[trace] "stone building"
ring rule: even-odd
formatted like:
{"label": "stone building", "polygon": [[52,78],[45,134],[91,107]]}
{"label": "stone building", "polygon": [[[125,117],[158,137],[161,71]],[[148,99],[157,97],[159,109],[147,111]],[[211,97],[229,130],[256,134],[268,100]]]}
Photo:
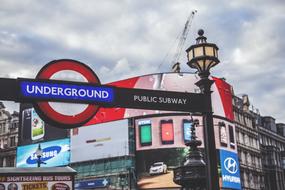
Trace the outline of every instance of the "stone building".
{"label": "stone building", "polygon": [[11,114],[6,110],[4,105],[3,102],[0,102],[0,167],[15,167],[16,163],[16,150],[18,142],[18,132],[19,120],[19,116],[18,112],[15,112]]}
{"label": "stone building", "polygon": [[245,95],[241,98],[234,96],[233,99],[233,103],[234,119],[237,141],[237,146],[239,158],[240,166],[240,173],[242,185],[242,189],[248,190],[259,189],[264,189],[263,177],[262,168],[262,163],[261,150],[259,142],[259,130],[258,126],[256,122],[256,114],[250,108],[250,103],[247,95]]}
{"label": "stone building", "polygon": [[284,155],[285,143],[284,128],[284,124],[276,124],[274,118],[269,116],[261,117],[258,119],[261,124],[259,129],[262,160],[264,179],[265,189],[281,190],[285,189],[284,166]]}

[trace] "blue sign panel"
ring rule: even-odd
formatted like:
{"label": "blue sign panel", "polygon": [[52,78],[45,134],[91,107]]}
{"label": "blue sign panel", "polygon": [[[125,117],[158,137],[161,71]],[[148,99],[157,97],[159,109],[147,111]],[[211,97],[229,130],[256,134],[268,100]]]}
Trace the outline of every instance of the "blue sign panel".
{"label": "blue sign panel", "polygon": [[225,188],[237,189],[241,189],[241,185],[240,174],[239,166],[238,157],[236,153],[224,150],[220,150],[220,159],[222,183],[222,187]]}
{"label": "blue sign panel", "polygon": [[109,87],[100,87],[85,85],[68,84],[60,83],[59,84],[55,83],[42,82],[26,81],[21,81],[20,86],[20,91],[22,96],[28,98],[40,98],[52,100],[52,99],[57,100],[79,100],[88,101],[105,102],[109,103],[113,101],[114,95],[113,88]]}
{"label": "blue sign panel", "polygon": [[[68,165],[70,161],[70,140],[71,139],[68,138],[64,139],[52,141],[40,143],[43,153],[41,159],[42,163],[43,162],[47,164],[42,164],[41,167],[48,167],[61,166]],[[16,166],[19,167],[37,167],[37,160],[36,151],[38,147],[38,142],[37,144],[33,144],[24,146],[21,146],[17,147],[17,151]]]}
{"label": "blue sign panel", "polygon": [[109,185],[109,180],[105,178],[101,178],[99,179],[92,180],[86,181],[82,181],[75,183],[75,189],[85,189],[96,188],[100,188],[105,187]]}

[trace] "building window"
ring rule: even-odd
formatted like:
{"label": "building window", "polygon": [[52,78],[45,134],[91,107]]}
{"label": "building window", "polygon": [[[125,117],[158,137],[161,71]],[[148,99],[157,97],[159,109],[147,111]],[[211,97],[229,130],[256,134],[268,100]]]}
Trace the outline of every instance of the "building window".
{"label": "building window", "polygon": [[231,148],[235,148],[235,142],[234,135],[234,131],[233,126],[229,125],[228,128],[229,126],[229,130],[230,144]]}
{"label": "building window", "polygon": [[5,123],[3,123],[2,126],[2,133],[5,133],[6,131]]}
{"label": "building window", "polygon": [[250,165],[252,164],[252,161],[250,153],[248,153],[247,156],[247,164]]}
{"label": "building window", "polygon": [[219,126],[220,140],[221,146],[223,146],[227,147],[228,143],[228,138],[227,136],[226,127],[224,122],[219,122]]}
{"label": "building window", "polygon": [[14,165],[15,161],[14,163],[15,157],[13,156],[9,156],[8,158],[7,156],[6,162],[6,166],[9,167],[14,167]]}
{"label": "building window", "polygon": [[4,158],[2,157],[0,157],[0,167],[3,167]]}
{"label": "building window", "polygon": [[249,143],[249,141],[248,136],[249,135],[245,134],[245,141],[244,142],[247,146]]}
{"label": "building window", "polygon": [[17,137],[13,136],[11,137],[10,138],[10,147],[12,147],[16,146],[16,138]]}
{"label": "building window", "polygon": [[252,164],[253,165],[251,166],[256,167],[255,158],[255,156],[253,154],[251,158]]}

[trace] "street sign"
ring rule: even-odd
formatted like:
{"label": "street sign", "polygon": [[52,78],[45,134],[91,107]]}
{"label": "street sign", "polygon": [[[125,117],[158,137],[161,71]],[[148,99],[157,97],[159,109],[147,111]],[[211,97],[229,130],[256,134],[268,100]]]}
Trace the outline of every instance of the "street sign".
{"label": "street sign", "polygon": [[86,181],[80,181],[76,183],[75,184],[75,188],[78,189],[87,189],[98,188],[102,188],[108,186],[110,184],[109,179],[105,178],[100,178],[98,179]]}
{"label": "street sign", "polygon": [[104,85],[94,85],[86,83],[61,81],[55,80],[41,80],[19,79],[20,93],[20,99],[29,102],[47,101],[56,102],[62,102],[81,103],[94,104],[106,107],[138,108],[143,109],[149,109],[173,111],[199,112],[203,112],[207,110],[203,94],[192,93],[188,93],[165,91],[138,89],[121,88]]}
{"label": "street sign", "polygon": [[[66,60],[60,60],[52,61],[42,68],[35,79],[0,79],[0,88],[7,90],[0,92],[0,100],[11,100],[21,102],[33,103],[35,109],[42,119],[51,124],[63,128],[71,128],[81,126],[90,120],[96,113],[100,106],[105,107],[116,107],[159,110],[193,112],[205,112],[209,109],[206,103],[204,94],[182,92],[164,91],[140,89],[119,88],[113,86],[101,85],[99,80],[95,73],[86,65],[77,61],[64,59]],[[57,110],[51,106],[51,102],[62,102],[59,106],[69,108],[68,103],[87,104],[86,108],[77,114],[69,115]],[[75,72],[81,75],[88,82],[79,82],[58,80],[54,80],[53,77],[56,73],[67,70]]]}
{"label": "street sign", "polygon": [[86,103],[103,102],[113,102],[114,92],[113,88],[109,87],[96,86],[88,85],[85,83],[77,83],[79,84],[74,83],[70,84],[63,81],[52,81],[54,82],[46,81],[30,81],[24,80],[20,82],[20,91],[23,98],[25,98],[37,100],[37,99],[42,100],[47,100],[56,101],[54,100],[70,101],[74,100],[75,103],[86,102]]}
{"label": "street sign", "polygon": [[[52,107],[50,103],[46,101],[47,102],[35,102],[34,106],[39,115],[46,121],[56,126],[68,127],[73,127],[82,125],[91,119],[95,115],[99,108],[99,106],[92,104],[90,104],[81,112],[71,115],[60,112],[53,107]],[[49,80],[57,73],[63,71],[72,71],[77,73],[81,75],[88,83],[93,84],[100,84],[99,79],[92,69],[86,65],[80,62],[73,60],[64,59],[62,60],[56,60],[49,63],[44,66],[39,72],[36,77],[36,79],[42,79]],[[63,104],[61,106],[69,106]]]}
{"label": "street sign", "polygon": [[144,109],[160,110],[173,111],[197,112],[204,112],[207,110],[207,106],[205,103],[204,98],[205,98],[203,94],[191,93],[176,92],[168,91],[148,90],[142,89],[136,89],[116,88],[115,91],[116,96],[115,98],[117,107]]}

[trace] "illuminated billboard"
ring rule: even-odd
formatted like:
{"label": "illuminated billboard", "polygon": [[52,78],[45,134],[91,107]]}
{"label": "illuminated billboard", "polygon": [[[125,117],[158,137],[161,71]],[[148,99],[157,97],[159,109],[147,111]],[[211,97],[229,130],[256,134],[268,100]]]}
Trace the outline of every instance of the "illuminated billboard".
{"label": "illuminated billboard", "polygon": [[40,145],[43,152],[43,154],[41,158],[41,161],[45,163],[40,166],[42,167],[46,167],[63,166],[68,165],[70,162],[70,138],[65,138],[67,139],[63,139],[45,142],[28,145],[22,146],[18,146],[17,149],[16,167],[37,167],[37,162],[38,160],[36,154],[36,150],[37,150],[39,145]]}
{"label": "illuminated billboard", "polygon": [[28,104],[21,104],[20,107],[20,114],[19,141],[19,145],[25,145],[54,140],[59,139],[67,138],[68,136],[69,131],[65,129],[63,129],[57,128],[46,123],[42,120],[36,112],[32,105]]}
{"label": "illuminated billboard", "polygon": [[[199,88],[194,84],[200,79],[197,75],[189,73],[157,73],[159,74],[154,74],[136,77],[124,80],[109,83],[106,85],[110,85],[125,88],[133,88],[153,90],[169,91],[184,92],[195,93],[200,92]],[[218,78],[212,77],[215,82],[212,86],[212,105],[214,114],[228,119],[233,121],[232,99],[231,86],[223,80]],[[134,117],[144,116],[148,115],[166,113],[173,113],[173,111],[167,111],[153,110],[141,109],[119,108],[100,108],[96,115],[85,126],[95,124],[111,121]]]}
{"label": "illuminated billboard", "polygon": [[[185,148],[185,143],[189,141],[191,137],[191,131],[192,123],[191,118],[188,113],[187,115],[179,115],[181,116],[173,115],[154,117],[140,118],[135,120],[136,142],[136,151],[148,150],[152,149],[171,148]],[[201,139],[203,135],[201,134],[203,133],[202,128],[198,127],[196,130],[197,137]],[[195,117],[195,119],[199,119],[201,123],[201,117]]]}
{"label": "illuminated billboard", "polygon": [[[193,127],[193,120],[197,119],[200,123],[196,128],[196,133],[197,139],[202,141],[202,145],[199,147],[203,153],[204,149],[203,138],[202,116],[194,115],[192,117],[188,114],[174,114],[156,115],[152,117],[146,117],[136,118],[134,123],[136,139],[136,169],[138,180],[138,185],[139,189],[152,189],[156,188],[161,189],[178,188],[180,187],[173,182],[173,168],[177,167],[184,163],[189,149],[184,145],[191,140],[191,130]],[[219,149],[223,149],[236,155],[237,150],[233,123],[225,119],[218,118],[214,118],[214,124],[216,148]],[[217,149],[217,155],[219,155],[219,151]]]}
{"label": "illuminated billboard", "polygon": [[78,162],[106,158],[121,156],[127,155],[129,154],[128,125],[128,120],[121,120],[117,121],[95,125],[73,129],[71,136],[71,151],[72,153],[71,158],[71,162]]}

